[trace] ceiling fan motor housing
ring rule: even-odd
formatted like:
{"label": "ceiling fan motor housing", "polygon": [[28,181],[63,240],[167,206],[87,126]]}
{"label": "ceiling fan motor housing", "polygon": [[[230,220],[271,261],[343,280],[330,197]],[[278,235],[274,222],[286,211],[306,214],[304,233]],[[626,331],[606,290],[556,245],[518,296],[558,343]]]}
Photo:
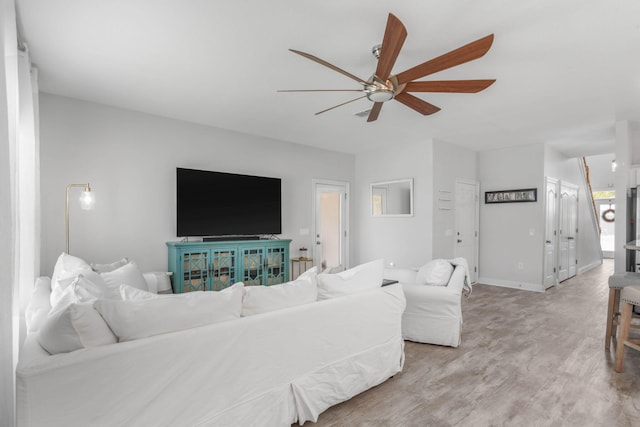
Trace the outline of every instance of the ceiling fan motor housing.
{"label": "ceiling fan motor housing", "polygon": [[367,97],[370,101],[375,102],[385,102],[393,99],[396,93],[396,87],[393,82],[388,80],[385,82],[377,76],[373,75],[369,80],[369,84],[365,85],[364,88]]}

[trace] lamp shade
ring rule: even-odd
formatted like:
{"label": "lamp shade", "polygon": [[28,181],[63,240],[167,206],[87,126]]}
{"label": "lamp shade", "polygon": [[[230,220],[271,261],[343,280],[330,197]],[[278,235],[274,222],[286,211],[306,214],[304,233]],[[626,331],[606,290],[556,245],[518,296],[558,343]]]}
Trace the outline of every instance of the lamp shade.
{"label": "lamp shade", "polygon": [[79,200],[80,200],[80,205],[81,209],[86,210],[90,210],[94,209],[95,205],[95,197],[90,188],[86,187],[84,191],[82,193]]}

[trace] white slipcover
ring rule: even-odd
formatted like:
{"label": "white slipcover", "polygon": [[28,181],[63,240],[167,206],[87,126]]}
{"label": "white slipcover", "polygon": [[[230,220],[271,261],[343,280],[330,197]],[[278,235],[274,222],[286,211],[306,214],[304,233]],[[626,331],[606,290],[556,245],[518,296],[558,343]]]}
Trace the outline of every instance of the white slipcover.
{"label": "white slipcover", "polygon": [[405,299],[400,285],[394,285],[374,290],[177,332],[50,356],[37,344],[37,332],[28,334],[17,368],[17,421],[20,426],[288,426],[294,422],[316,421],[319,414],[328,408],[386,380],[401,370],[404,362],[404,344],[401,334],[401,317],[405,307]]}
{"label": "white slipcover", "polygon": [[416,282],[417,271],[409,269],[385,269],[384,275],[385,279],[398,280],[402,286],[407,301],[405,310],[402,317],[402,334],[404,339],[411,341],[455,347],[459,346],[461,338],[461,329],[463,321],[461,303],[462,292],[465,285],[466,267],[458,265],[454,270],[446,286],[432,286]]}

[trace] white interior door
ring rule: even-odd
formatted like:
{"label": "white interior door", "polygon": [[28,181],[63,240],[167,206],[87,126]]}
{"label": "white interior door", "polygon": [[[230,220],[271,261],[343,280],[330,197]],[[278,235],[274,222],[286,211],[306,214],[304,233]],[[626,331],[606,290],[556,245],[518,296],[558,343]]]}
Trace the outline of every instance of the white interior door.
{"label": "white interior door", "polygon": [[341,265],[348,268],[348,205],[347,201],[348,195],[348,183],[331,181],[314,180],[314,212],[315,216],[314,227],[315,248],[313,257],[314,263],[321,271],[326,268]]}
{"label": "white interior door", "polygon": [[557,284],[557,279],[558,275],[557,264],[558,231],[558,180],[551,178],[547,178],[545,188],[545,207],[546,211],[545,222],[544,264],[544,285],[545,289]]}
{"label": "white interior door", "polygon": [[577,237],[578,215],[578,190],[577,186],[565,182],[561,182],[560,187],[560,210],[559,243],[559,281],[563,281],[576,275],[577,273]]}
{"label": "white interior door", "polygon": [[462,257],[466,259],[469,267],[469,272],[472,283],[476,283],[478,274],[477,268],[478,240],[478,235],[479,187],[476,181],[456,179],[455,196],[455,226],[456,230],[455,257]]}

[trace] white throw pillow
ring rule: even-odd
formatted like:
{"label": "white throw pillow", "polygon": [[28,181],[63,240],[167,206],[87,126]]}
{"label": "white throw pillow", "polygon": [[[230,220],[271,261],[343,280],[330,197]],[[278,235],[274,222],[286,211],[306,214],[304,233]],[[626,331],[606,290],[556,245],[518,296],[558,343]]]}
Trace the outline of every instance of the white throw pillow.
{"label": "white throw pillow", "polygon": [[177,331],[193,328],[199,326],[236,319],[240,317],[242,305],[243,283],[238,283],[222,291],[199,291],[182,294],[158,296],[154,298],[134,300],[99,300],[94,303],[95,307],[121,342]]}
{"label": "white throw pillow", "polygon": [[65,253],[62,253],[57,259],[51,279],[51,287],[52,291],[51,296],[51,303],[52,307],[56,305],[59,294],[64,290],[63,288],[69,285],[76,276],[83,273],[89,274],[88,273],[92,272],[90,265],[82,259]]}
{"label": "white throw pillow", "polygon": [[317,285],[308,277],[277,285],[265,286],[245,286],[242,305],[242,316],[248,316],[267,312],[309,303],[317,301]]}
{"label": "white throw pillow", "polygon": [[318,267],[314,266],[298,276],[299,277],[295,280],[309,279],[313,284],[313,285],[317,287],[317,283]]}
{"label": "white throw pillow", "polygon": [[[68,286],[60,287],[57,289],[61,289],[54,298],[57,303],[51,308],[51,313],[64,309],[71,304],[78,303],[92,303],[98,299],[108,298],[108,292],[103,282],[96,283],[88,278],[83,274],[80,274],[71,281]],[[98,275],[95,273],[93,274],[100,280]]]}
{"label": "white throw pillow", "polygon": [[117,299],[119,298],[119,289],[121,284],[125,284],[148,292],[148,287],[143,275],[135,262],[132,261],[112,271],[105,272],[100,274],[102,278],[111,292],[112,298]]}
{"label": "white throw pillow", "polygon": [[115,270],[125,265],[129,262],[128,258],[124,257],[124,258],[108,264],[99,264],[91,263],[90,265],[93,270],[99,273],[108,272]]}
{"label": "white throw pillow", "polygon": [[336,274],[318,274],[317,278],[318,294],[318,299],[322,300],[346,295],[369,290],[381,287],[383,279],[384,261],[380,259],[363,264]]}
{"label": "white throw pillow", "polygon": [[70,277],[71,276],[75,277],[79,273],[86,270],[91,270],[90,266],[87,262],[80,258],[70,255],[66,253],[62,253],[57,259],[52,276],[52,288],[58,280]]}
{"label": "white throw pillow", "polygon": [[437,259],[429,262],[418,270],[416,277],[416,283],[434,286],[447,286],[454,269],[451,263],[443,259]]}
{"label": "white throw pillow", "polygon": [[[71,303],[82,302],[91,302],[96,299],[110,297],[108,289],[105,283],[99,274],[90,270],[85,270],[75,275],[58,281],[56,286],[52,288],[50,298],[52,310],[64,308]],[[82,276],[82,280],[78,279]],[[80,297],[79,301],[76,297]],[[88,298],[92,296],[95,298]]]}
{"label": "white throw pillow", "polygon": [[93,347],[115,343],[117,339],[98,312],[94,308],[92,304],[86,303],[82,304],[71,304],[64,308],[50,314],[40,331],[38,337],[40,345],[51,354],[64,353],[87,347]]}

